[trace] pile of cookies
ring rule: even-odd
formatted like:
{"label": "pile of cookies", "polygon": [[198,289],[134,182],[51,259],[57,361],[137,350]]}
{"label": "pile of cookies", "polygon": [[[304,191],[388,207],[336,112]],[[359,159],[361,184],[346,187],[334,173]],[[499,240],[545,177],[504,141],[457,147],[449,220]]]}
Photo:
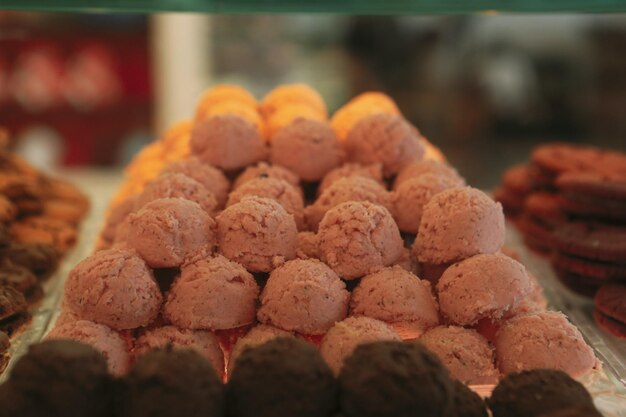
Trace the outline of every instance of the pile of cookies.
{"label": "pile of cookies", "polygon": [[[68,273],[61,313],[47,338],[80,340],[103,352],[112,373],[123,376],[135,360],[148,349],[169,344],[197,349],[210,361],[220,376],[227,377],[240,354],[249,347],[277,337],[302,338],[314,344],[337,375],[356,345],[375,340],[420,340],[439,356],[454,376],[466,384],[494,384],[502,375],[527,368],[556,367],[578,378],[598,369],[593,351],[563,313],[549,311],[538,284],[521,263],[501,253],[505,238],[505,221],[502,207],[482,191],[466,186],[464,180],[399,112],[392,99],[380,93],[366,93],[352,99],[328,118],[324,101],[316,91],[304,85],[278,86],[256,104],[248,92],[236,86],[216,86],[203,95],[193,122],[179,124],[140,153],[126,170],[126,179],[104,223],[99,249]],[[537,338],[526,337],[530,327]]]}
{"label": "pile of cookies", "polygon": [[[508,217],[515,222],[522,234],[527,245],[539,253],[550,257],[558,276],[567,287],[581,295],[592,296],[604,285],[610,284],[611,292],[619,291],[623,294],[626,281],[626,154],[592,147],[555,143],[538,146],[533,152],[529,163],[511,168],[503,175],[503,185],[494,192],[495,199],[501,202]],[[598,325],[616,335],[626,337],[626,307],[623,301],[619,307],[604,309],[607,313],[596,313]],[[603,290],[597,297],[598,311],[606,304]]]}
{"label": "pile of cookies", "polygon": [[6,353],[10,343],[9,336],[13,335],[29,318],[29,306],[37,302],[43,295],[41,283],[53,273],[57,267],[60,257],[72,247],[77,239],[77,226],[89,208],[89,202],[83,194],[71,185],[63,181],[51,178],[35,169],[8,149],[8,134],[0,130],[0,346],[0,372],[8,360]]}

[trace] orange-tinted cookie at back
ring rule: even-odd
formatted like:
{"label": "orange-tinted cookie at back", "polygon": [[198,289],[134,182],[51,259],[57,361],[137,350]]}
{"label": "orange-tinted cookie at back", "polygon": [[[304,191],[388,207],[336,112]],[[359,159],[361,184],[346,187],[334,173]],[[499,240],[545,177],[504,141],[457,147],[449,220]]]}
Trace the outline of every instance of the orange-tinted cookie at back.
{"label": "orange-tinted cookie at back", "polygon": [[228,84],[219,84],[209,89],[203,94],[196,107],[195,120],[202,117],[209,109],[221,103],[228,102],[237,102],[252,108],[256,108],[258,104],[254,96],[245,89],[239,86]]}
{"label": "orange-tinted cookie at back", "polygon": [[325,120],[327,116],[327,108],[323,98],[319,93],[309,86],[305,84],[289,84],[277,87],[269,92],[263,99],[260,105],[260,111],[264,118],[269,119],[274,113],[283,108],[298,105],[304,105],[309,107]]}
{"label": "orange-tinted cookie at back", "polygon": [[345,140],[350,130],[362,119],[366,117],[381,113],[390,114],[401,114],[395,102],[389,97],[382,93],[376,92],[367,92],[357,96],[343,106],[335,112],[331,120],[331,124],[337,135],[340,141]]}

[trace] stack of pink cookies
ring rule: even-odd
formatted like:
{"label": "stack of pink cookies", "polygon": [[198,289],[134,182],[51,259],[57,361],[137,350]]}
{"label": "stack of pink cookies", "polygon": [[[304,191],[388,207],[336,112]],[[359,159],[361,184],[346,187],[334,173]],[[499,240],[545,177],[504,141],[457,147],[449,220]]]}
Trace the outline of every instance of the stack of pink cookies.
{"label": "stack of pink cookies", "polygon": [[578,377],[594,369],[597,359],[576,328],[560,313],[547,311],[540,287],[521,263],[501,253],[505,232],[502,207],[481,191],[470,187],[413,125],[404,119],[391,99],[379,93],[367,93],[349,102],[328,119],[325,103],[318,93],[304,85],[277,87],[258,104],[244,89],[222,85],[204,94],[193,122],[176,128],[139,155],[127,170],[127,179],[113,205],[102,232],[100,249],[73,269],[66,284],[63,311],[49,337],[81,339],[104,352],[112,371],[123,375],[135,355],[168,343],[196,348],[223,374],[235,365],[237,356],[245,349],[279,336],[304,338],[316,344],[335,373],[358,344],[378,340],[405,340],[409,343],[421,342],[438,355],[454,376],[467,384],[492,384],[508,372],[533,368],[558,368]]}

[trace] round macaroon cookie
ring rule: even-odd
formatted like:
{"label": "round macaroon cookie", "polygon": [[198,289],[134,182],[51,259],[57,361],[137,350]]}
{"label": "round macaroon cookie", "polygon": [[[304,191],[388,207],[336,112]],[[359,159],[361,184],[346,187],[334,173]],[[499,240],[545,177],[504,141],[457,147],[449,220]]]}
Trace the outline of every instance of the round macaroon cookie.
{"label": "round macaroon cookie", "polygon": [[531,293],[533,286],[523,265],[511,258],[500,254],[485,254],[475,256],[454,264],[445,270],[436,286],[441,314],[451,323],[462,326],[474,325],[483,319],[499,320],[509,311],[515,308]]}
{"label": "round macaroon cookie", "polygon": [[189,261],[182,265],[180,274],[174,281],[167,295],[167,299],[163,309],[164,316],[171,322],[180,328],[191,329],[201,329],[220,330],[231,329],[254,323],[256,314],[256,305],[259,293],[259,289],[252,275],[241,265],[222,256],[218,255],[214,257],[198,257]]}
{"label": "round macaroon cookie", "polygon": [[393,184],[393,190],[397,190],[402,183],[410,179],[417,178],[425,174],[432,174],[446,179],[450,182],[454,183],[458,186],[465,186],[465,180],[459,174],[455,168],[444,162],[433,160],[423,159],[418,161],[413,161],[400,171],[396,177]]}
{"label": "round macaroon cookie", "polygon": [[218,376],[222,376],[224,372],[224,356],[217,338],[212,332],[204,330],[198,330],[180,329],[174,326],[166,325],[166,326],[149,329],[142,333],[134,342],[133,357],[138,358],[157,348],[163,348],[169,345],[176,349],[181,349],[185,348],[194,350],[209,362]]}
{"label": "round macaroon cookie", "polygon": [[387,187],[383,179],[382,168],[382,164],[378,163],[367,165],[363,165],[355,163],[346,163],[341,165],[341,166],[330,171],[326,174],[318,186],[317,195],[320,195],[335,182],[340,179],[350,177],[355,177],[355,176],[368,178],[373,180],[380,184],[383,187]]}
{"label": "round macaroon cookie", "polygon": [[408,179],[398,186],[396,190],[391,193],[391,211],[395,218],[399,228],[402,232],[414,234],[418,232],[421,221],[423,209],[433,196],[448,189],[459,186],[457,180],[452,180],[447,177],[431,173],[427,173],[420,176]]}
{"label": "round macaroon cookie", "polygon": [[264,140],[256,128],[254,124],[241,117],[231,114],[227,114],[208,118],[196,124],[193,129],[190,144],[192,153],[202,160],[214,166],[227,171],[234,171],[265,159],[267,155],[267,149]]}
{"label": "round macaroon cookie", "polygon": [[264,177],[259,177],[246,182],[230,193],[227,204],[227,208],[239,202],[246,197],[253,196],[275,200],[283,207],[288,214],[292,215],[296,223],[298,230],[304,230],[304,201],[300,189],[295,187],[287,181],[276,178]]}
{"label": "round macaroon cookie", "polygon": [[218,247],[220,253],[231,260],[239,263],[251,272],[269,272],[281,265],[286,261],[294,258],[297,246],[297,227],[294,219],[277,201],[253,196],[244,198],[238,203],[227,208],[216,217],[217,225]]}
{"label": "round macaroon cookie", "polygon": [[302,259],[307,259],[311,258],[318,259],[319,257],[318,241],[317,236],[314,232],[304,231],[298,233],[298,246],[296,252],[297,258]]}
{"label": "round macaroon cookie", "polygon": [[226,203],[230,187],[230,183],[222,171],[206,163],[195,157],[191,157],[184,160],[174,162],[168,165],[163,169],[163,173],[181,173],[195,180],[204,186],[215,198],[217,202],[217,207],[222,208]]}
{"label": "round macaroon cookie", "polygon": [[375,114],[382,113],[399,115],[400,111],[394,101],[388,96],[379,92],[367,92],[356,96],[334,113],[331,120],[332,127],[341,141],[345,140],[349,132],[361,119]]}
{"label": "round macaroon cookie", "polygon": [[319,181],[330,171],[340,165],[343,159],[343,152],[334,132],[326,122],[304,118],[298,118],[278,131],[271,137],[270,152],[270,160],[274,164],[286,167],[298,175],[302,179],[306,181]]}
{"label": "round macaroon cookie", "polygon": [[267,120],[278,111],[284,108],[301,105],[309,107],[322,117],[326,118],[327,110],[324,100],[320,94],[308,85],[304,84],[289,84],[279,86],[270,91],[263,99],[260,105],[260,111]]}
{"label": "round macaroon cookie", "polygon": [[65,301],[70,309],[76,313],[82,318],[106,325],[118,330],[132,329],[148,325],[156,318],[160,310],[163,298],[152,272],[141,257],[133,250],[111,249],[97,252],[81,262],[70,271],[64,288]]}
{"label": "round macaroon cookie", "polygon": [[230,354],[228,362],[228,373],[231,373],[240,355],[246,350],[263,344],[279,337],[295,337],[293,333],[279,328],[262,324],[258,324],[242,337],[237,340]]}
{"label": "round macaroon cookie", "polygon": [[496,335],[495,344],[497,359],[500,371],[504,374],[526,370],[546,368],[562,370],[574,378],[583,376],[593,370],[597,365],[597,360],[591,347],[586,343],[578,329],[570,323],[565,315],[559,312],[547,311],[514,317],[501,325]]}
{"label": "round macaroon cookie", "polygon": [[382,269],[377,272],[364,276],[353,290],[350,306],[350,315],[355,316],[366,316],[383,321],[393,326],[404,340],[415,339],[428,329],[437,326],[440,321],[437,302],[433,296],[430,283],[419,278],[397,265]]}
{"label": "round macaroon cookie", "polygon": [[455,326],[439,326],[429,330],[420,337],[418,341],[424,345],[432,352],[436,354],[454,378],[465,384],[472,385],[488,385],[497,384],[499,377],[499,372],[495,366],[495,353],[493,348],[486,339],[474,330]]}
{"label": "round macaroon cookie", "polygon": [[376,181],[365,177],[357,176],[341,178],[331,184],[317,199],[313,204],[305,207],[305,215],[307,224],[311,230],[317,230],[320,222],[328,211],[342,203],[354,201],[365,201],[380,205],[390,210],[391,208],[391,201],[390,196],[386,189]]}
{"label": "round macaroon cookie", "polygon": [[355,348],[359,345],[372,342],[385,340],[400,341],[400,337],[391,326],[381,321],[367,317],[349,317],[342,321],[336,323],[326,334],[322,340],[320,347],[320,351],[325,360],[335,375],[339,375],[345,359],[352,354]]}
{"label": "round macaroon cookie", "polygon": [[128,247],[134,248],[150,267],[157,268],[164,268],[179,267],[190,256],[200,251],[212,254],[216,243],[215,221],[197,204],[189,200],[178,198],[166,198],[152,201],[139,210],[128,217],[128,234],[125,241]]}
{"label": "round macaroon cookie", "polygon": [[338,205],[327,212],[320,224],[318,233],[319,251],[321,259],[343,278],[348,280],[358,278],[392,264],[403,255],[403,242],[396,224],[388,210],[381,206],[368,202],[347,202]]}
{"label": "round macaroon cookie", "polygon": [[505,231],[505,224],[502,206],[480,190],[469,187],[448,189],[433,196],[423,208],[421,221],[417,236],[412,248],[413,253],[420,262],[437,265],[459,261],[478,254],[497,252],[504,245]]}
{"label": "round macaroon cookie", "polygon": [[182,173],[175,172],[173,173],[164,173],[148,183],[146,185],[143,191],[139,196],[136,203],[135,210],[138,210],[154,200],[166,198],[180,198],[195,202],[204,210],[209,214],[213,214],[216,210],[218,205],[215,195],[198,181]]}
{"label": "round macaroon cookie", "polygon": [[281,166],[275,165],[271,165],[265,162],[261,162],[247,168],[237,177],[233,183],[233,190],[235,190],[248,181],[259,178],[274,178],[283,180],[298,188],[300,187],[300,179],[295,173]]}
{"label": "round macaroon cookie", "polygon": [[369,164],[379,162],[383,164],[383,176],[388,177],[396,174],[413,161],[422,159],[424,152],[423,146],[419,139],[419,131],[400,116],[380,113],[362,119],[350,130],[344,144],[347,160],[354,162]]}
{"label": "round macaroon cookie", "polygon": [[108,367],[110,373],[116,376],[121,376],[125,374],[130,363],[130,357],[126,340],[116,331],[105,325],[86,320],[80,320],[78,321],[69,323],[53,328],[46,337],[46,340],[68,339],[84,343],[91,346],[99,352],[106,359]]}
{"label": "round macaroon cookie", "polygon": [[325,264],[318,260],[311,259],[307,260],[292,260],[272,272],[260,297],[260,307],[257,314],[259,322],[287,330],[309,335],[320,335],[326,333],[335,323],[344,319],[347,315],[350,294],[337,274]]}

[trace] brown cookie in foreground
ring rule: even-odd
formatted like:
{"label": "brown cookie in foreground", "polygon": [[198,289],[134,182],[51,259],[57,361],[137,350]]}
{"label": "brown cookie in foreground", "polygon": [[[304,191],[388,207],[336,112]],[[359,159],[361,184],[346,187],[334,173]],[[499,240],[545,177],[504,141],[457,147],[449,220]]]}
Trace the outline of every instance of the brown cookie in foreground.
{"label": "brown cookie in foreground", "polygon": [[563,253],[588,259],[612,262],[623,262],[626,258],[626,227],[604,225],[597,223],[571,222],[557,227],[552,235],[552,241],[556,250]]}
{"label": "brown cookie in foreground", "polygon": [[11,224],[10,234],[17,242],[25,244],[42,244],[52,246],[61,253],[65,253],[68,250],[76,243],[77,237],[77,232],[75,228],[64,221],[42,217],[30,217]]}
{"label": "brown cookie in foreground", "polygon": [[599,327],[620,338],[626,338],[626,284],[611,283],[602,286],[597,292],[594,298],[595,304],[594,318]]}

